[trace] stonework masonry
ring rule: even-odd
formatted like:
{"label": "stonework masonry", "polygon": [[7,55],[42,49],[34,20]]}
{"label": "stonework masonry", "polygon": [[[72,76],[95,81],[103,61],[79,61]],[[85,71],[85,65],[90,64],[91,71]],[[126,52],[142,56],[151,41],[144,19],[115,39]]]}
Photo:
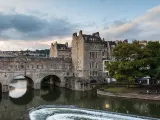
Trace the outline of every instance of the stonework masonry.
{"label": "stonework masonry", "polygon": [[63,44],[59,44],[56,42],[53,44],[52,42],[50,49],[50,57],[66,58],[72,57],[71,56],[71,48],[68,47],[68,43]]}
{"label": "stonework masonry", "polygon": [[80,30],[78,36],[77,33],[73,33],[72,38],[72,44],[71,42],[72,48],[68,47],[68,43],[62,44],[60,44],[56,42],[51,44],[50,51],[50,57],[46,58],[34,57],[21,56],[15,57],[0,57],[0,82],[2,85],[2,89],[3,93],[8,91],[10,82],[17,76],[24,76],[33,80],[33,88],[38,89],[40,89],[41,82],[44,77],[51,75],[57,76],[60,80],[60,82],[57,86],[64,87],[75,90],[83,90],[83,91],[92,89],[91,88],[90,84],[93,81],[98,84],[104,82],[105,77],[106,77],[103,71],[103,60],[113,60],[112,54],[113,48],[118,44],[114,41],[106,41],[100,37],[99,31],[90,35],[84,34],[83,34],[82,30]]}

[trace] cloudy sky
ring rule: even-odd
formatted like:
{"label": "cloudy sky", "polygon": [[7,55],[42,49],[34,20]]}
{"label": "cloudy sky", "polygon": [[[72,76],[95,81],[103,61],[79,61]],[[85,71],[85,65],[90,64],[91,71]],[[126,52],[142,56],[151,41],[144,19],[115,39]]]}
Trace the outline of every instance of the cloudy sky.
{"label": "cloudy sky", "polygon": [[58,41],[59,43],[70,42],[72,38],[72,33],[78,31],[82,29],[84,33],[91,34],[91,33],[99,31],[101,36],[107,40],[126,39],[133,40],[131,39],[148,40],[160,40],[160,0],[0,0],[0,50],[23,50],[28,49],[32,50],[37,49],[46,49],[50,47],[50,43],[53,42]]}

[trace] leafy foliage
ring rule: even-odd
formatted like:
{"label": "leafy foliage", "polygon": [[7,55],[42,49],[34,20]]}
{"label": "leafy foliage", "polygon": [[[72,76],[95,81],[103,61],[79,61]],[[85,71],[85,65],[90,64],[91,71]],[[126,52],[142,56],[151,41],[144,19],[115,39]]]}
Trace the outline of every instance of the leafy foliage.
{"label": "leafy foliage", "polygon": [[130,83],[134,83],[135,78],[139,77],[143,77],[147,75],[149,73],[149,69],[150,63],[152,63],[153,62],[151,58],[151,53],[152,51],[146,47],[142,47],[142,45],[137,42],[132,42],[134,43],[121,43],[117,45],[113,51],[113,54],[116,60],[116,61],[108,63],[107,66],[107,68],[110,74],[110,76],[114,77],[118,82],[124,82],[128,84],[129,85]]}

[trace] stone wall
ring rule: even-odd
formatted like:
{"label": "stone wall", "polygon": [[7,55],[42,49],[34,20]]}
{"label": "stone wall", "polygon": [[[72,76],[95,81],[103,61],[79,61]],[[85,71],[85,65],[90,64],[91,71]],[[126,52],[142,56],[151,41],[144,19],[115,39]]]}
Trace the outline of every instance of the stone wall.
{"label": "stone wall", "polygon": [[18,56],[20,57],[4,58],[0,58],[0,82],[2,85],[3,91],[7,91],[7,87],[14,78],[18,76],[25,76],[33,80],[35,90],[36,89],[40,89],[40,84],[43,78],[50,75],[54,75],[60,78],[61,81],[60,84],[61,87],[65,87],[65,77],[73,76],[71,64],[72,64],[71,59],[67,58],[66,59],[60,58],[38,58],[28,57]]}

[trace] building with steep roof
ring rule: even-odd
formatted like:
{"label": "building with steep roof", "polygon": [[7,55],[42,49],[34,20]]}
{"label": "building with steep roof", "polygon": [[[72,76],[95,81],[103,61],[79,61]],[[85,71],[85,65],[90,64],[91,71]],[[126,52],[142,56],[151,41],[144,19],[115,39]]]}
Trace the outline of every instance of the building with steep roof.
{"label": "building with steep roof", "polygon": [[72,66],[73,76],[78,79],[79,77],[78,83],[76,84],[78,88],[83,89],[89,89],[89,83],[93,82],[93,81],[97,83],[102,83],[106,77],[106,66],[104,63],[107,59],[107,61],[111,61],[114,60],[112,53],[113,49],[117,44],[117,42],[115,41],[106,41],[100,37],[100,36],[99,32],[96,32],[90,35],[88,34],[83,34],[82,30],[80,30],[78,36],[77,33],[73,33],[72,38],[72,42],[71,44],[72,48],[70,48],[69,49],[68,44],[58,44],[57,42],[53,44],[51,44],[50,53],[50,57],[71,57],[72,61]]}

